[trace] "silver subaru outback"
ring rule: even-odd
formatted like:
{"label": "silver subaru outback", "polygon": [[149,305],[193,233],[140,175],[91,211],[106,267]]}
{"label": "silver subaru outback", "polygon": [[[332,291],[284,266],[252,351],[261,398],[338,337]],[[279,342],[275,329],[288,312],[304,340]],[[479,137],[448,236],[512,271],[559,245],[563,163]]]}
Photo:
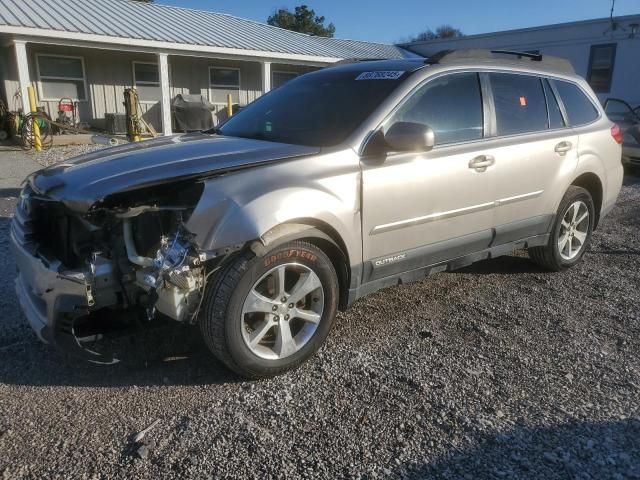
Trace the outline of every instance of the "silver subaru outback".
{"label": "silver subaru outback", "polygon": [[593,92],[565,60],[533,55],[483,51],[453,51],[429,58],[344,64],[304,75],[258,99],[215,130],[174,136],[107,149],[41,170],[28,178],[12,222],[11,245],[19,271],[15,286],[26,317],[42,340],[95,363],[117,362],[113,354],[92,347],[105,328],[128,321],[152,321],[162,316],[199,327],[210,350],[233,371],[250,378],[273,376],[300,365],[324,343],[337,313],[370,292],[525,248],[534,262],[551,271],[565,270],[580,261],[599,222],[613,207],[622,184],[621,131],[604,114]]}

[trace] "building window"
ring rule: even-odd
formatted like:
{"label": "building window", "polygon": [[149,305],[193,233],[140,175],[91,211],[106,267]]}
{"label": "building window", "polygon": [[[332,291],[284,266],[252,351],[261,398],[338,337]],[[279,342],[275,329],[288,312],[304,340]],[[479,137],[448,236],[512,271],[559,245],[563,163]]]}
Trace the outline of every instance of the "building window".
{"label": "building window", "polygon": [[138,93],[139,101],[146,103],[155,103],[161,100],[162,93],[161,92],[158,64],[153,62],[133,62],[133,84]]}
{"label": "building window", "polygon": [[39,94],[41,100],[46,101],[58,101],[62,98],[69,98],[75,101],[82,101],[87,100],[84,62],[82,57],[59,56],[39,54],[36,57],[37,63]]}
{"label": "building window", "polygon": [[299,75],[294,72],[276,71],[272,71],[272,89],[278,88]]}
{"label": "building window", "polygon": [[239,104],[240,84],[240,69],[236,68],[218,67],[210,67],[209,71],[211,96],[210,101],[215,104],[227,105],[227,96],[231,95],[233,104]]}
{"label": "building window", "polygon": [[596,93],[609,93],[611,89],[612,78],[613,74],[616,51],[616,44],[604,44],[602,45],[595,45],[591,46],[589,65],[587,77],[588,82]]}

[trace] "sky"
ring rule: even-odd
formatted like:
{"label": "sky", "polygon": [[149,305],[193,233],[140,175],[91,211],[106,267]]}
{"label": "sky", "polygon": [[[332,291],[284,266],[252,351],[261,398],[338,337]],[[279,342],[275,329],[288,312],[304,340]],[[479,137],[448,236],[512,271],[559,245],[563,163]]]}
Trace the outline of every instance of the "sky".
{"label": "sky", "polygon": [[[489,0],[456,0],[444,1],[422,0],[192,0],[155,0],[157,3],[226,13],[263,22],[276,8],[287,7],[292,9],[297,5],[306,4],[315,10],[316,14],[323,15],[336,26],[336,37],[387,43],[398,43],[428,28],[434,29],[441,24],[449,24],[461,29],[466,35],[605,17],[609,16],[611,0]],[[640,0],[616,0],[615,15],[640,14]]]}

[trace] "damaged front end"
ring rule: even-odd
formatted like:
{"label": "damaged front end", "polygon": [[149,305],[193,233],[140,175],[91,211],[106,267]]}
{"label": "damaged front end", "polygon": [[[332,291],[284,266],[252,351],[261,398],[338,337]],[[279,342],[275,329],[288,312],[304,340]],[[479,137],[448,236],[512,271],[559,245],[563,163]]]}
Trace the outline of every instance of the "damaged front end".
{"label": "damaged front end", "polygon": [[21,305],[30,323],[41,339],[67,352],[96,363],[113,363],[118,361],[112,352],[102,352],[95,348],[96,340],[113,332],[111,328],[132,325],[152,319],[159,313],[181,322],[195,323],[208,279],[216,271],[223,257],[214,252],[201,251],[185,224],[199,200],[204,188],[202,181],[188,181],[161,185],[111,195],[93,205],[87,212],[76,212],[63,203],[37,191],[31,182],[23,191],[11,226],[11,246],[18,268],[16,288]]}

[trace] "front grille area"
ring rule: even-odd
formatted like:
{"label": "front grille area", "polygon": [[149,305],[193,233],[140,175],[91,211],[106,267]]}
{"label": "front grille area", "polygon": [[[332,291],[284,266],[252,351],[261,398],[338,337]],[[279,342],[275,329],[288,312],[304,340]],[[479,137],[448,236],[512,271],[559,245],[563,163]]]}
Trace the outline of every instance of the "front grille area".
{"label": "front grille area", "polygon": [[19,243],[30,252],[49,263],[55,260],[60,261],[66,268],[73,268],[81,266],[89,253],[83,250],[82,245],[87,245],[86,240],[92,236],[80,219],[70,213],[62,203],[36,196],[27,187],[22,193],[18,203],[12,225],[13,232]]}

